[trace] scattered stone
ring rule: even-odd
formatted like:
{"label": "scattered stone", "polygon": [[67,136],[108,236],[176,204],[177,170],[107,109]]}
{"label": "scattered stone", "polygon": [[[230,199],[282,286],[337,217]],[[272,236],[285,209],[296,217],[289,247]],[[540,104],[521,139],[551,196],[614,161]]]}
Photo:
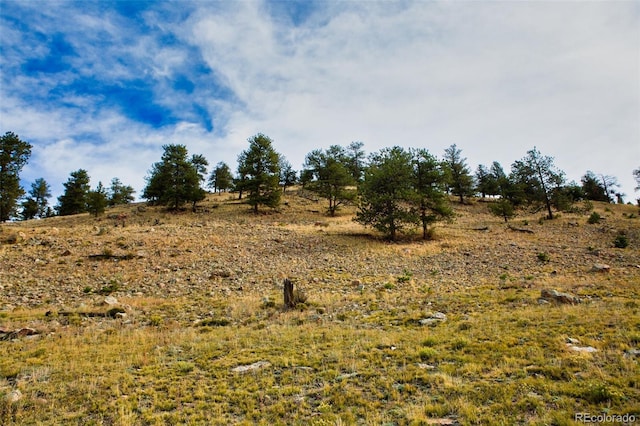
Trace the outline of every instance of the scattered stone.
{"label": "scattered stone", "polygon": [[103,300],[103,304],[110,306],[113,306],[118,304],[118,300],[114,297],[112,296],[108,296]]}
{"label": "scattered stone", "polygon": [[67,249],[60,255],[63,256],[67,256],[71,255],[71,251],[68,249]]}
{"label": "scattered stone", "polygon": [[432,313],[426,318],[419,320],[420,325],[434,325],[441,322],[445,322],[447,318],[446,314],[439,312],[434,312],[436,313]]}
{"label": "scattered stone", "polygon": [[625,356],[628,357],[636,357],[640,356],[640,349],[630,349],[625,352]]}
{"label": "scattered stone", "polygon": [[433,365],[422,363],[418,363],[417,366],[422,369],[429,370],[434,370],[437,368]]}
{"label": "scattered stone", "polygon": [[430,419],[427,419],[426,422],[427,425],[433,425],[452,426],[460,424],[454,419],[448,418],[447,418],[434,418]]}
{"label": "scattered stone", "polygon": [[0,340],[11,340],[27,336],[32,336],[39,335],[40,332],[32,328],[26,327],[12,331],[0,329]]}
{"label": "scattered stone", "polygon": [[607,273],[610,272],[610,266],[606,264],[602,264],[598,263],[596,264],[594,264],[591,270],[593,272]]}
{"label": "scattered stone", "polygon": [[311,372],[314,371],[314,368],[307,366],[294,366],[293,369],[299,371]]}
{"label": "scattered stone", "polygon": [[579,340],[574,338],[569,337],[565,340],[567,340],[567,343],[575,345],[579,345],[580,344]]}
{"label": "scattered stone", "polygon": [[555,290],[543,289],[541,292],[541,299],[562,304],[577,304],[581,302],[580,298],[567,293],[562,293]]}
{"label": "scattered stone", "polygon": [[567,343],[567,347],[572,350],[577,352],[586,353],[593,353],[599,351],[595,348],[590,346],[584,347],[574,345],[570,343]]}
{"label": "scattered stone", "polygon": [[19,401],[23,398],[23,395],[20,390],[16,389],[8,393],[5,398],[6,398],[7,403],[11,404],[15,403]]}
{"label": "scattered stone", "polygon": [[359,373],[355,372],[351,373],[350,373],[339,375],[340,376],[336,377],[336,380],[341,381],[346,379],[355,377],[359,375]]}
{"label": "scattered stone", "polygon": [[270,367],[271,363],[267,361],[259,361],[252,364],[247,365],[243,365],[232,368],[231,371],[237,373],[244,373],[249,371],[253,371],[261,369]]}

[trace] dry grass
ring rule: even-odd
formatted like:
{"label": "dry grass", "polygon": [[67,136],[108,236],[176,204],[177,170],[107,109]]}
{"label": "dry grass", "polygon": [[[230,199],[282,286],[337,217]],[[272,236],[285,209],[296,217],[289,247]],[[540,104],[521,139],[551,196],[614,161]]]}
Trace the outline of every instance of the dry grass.
{"label": "dry grass", "polygon": [[[228,194],[211,196],[204,205],[208,212],[171,214],[154,208],[121,207],[107,214],[128,213],[124,229],[106,217],[96,220],[85,215],[3,225],[0,234],[0,328],[10,330],[31,326],[40,334],[0,342],[0,424],[94,424],[99,425],[186,424],[424,424],[445,419],[463,424],[572,424],[575,412],[634,414],[640,419],[640,380],[637,357],[628,353],[640,345],[640,221],[636,207],[595,204],[604,221],[588,226],[588,214],[565,214],[553,221],[540,221],[538,215],[516,217],[512,225],[533,230],[533,235],[511,231],[481,203],[456,207],[456,221],[436,226],[432,241],[421,241],[418,234],[391,244],[353,222],[353,208],[344,208],[336,218],[324,216],[324,205],[289,194],[281,211],[255,216]],[[282,278],[290,277],[309,299],[296,310],[282,310]],[[552,288],[581,296],[584,304],[559,306],[537,303],[541,288]],[[115,296],[127,314],[124,318],[85,316],[87,312],[105,312],[105,295]],[[447,314],[446,321],[423,327],[418,321],[437,311]],[[598,351],[580,354],[566,346],[569,337]],[[623,229],[631,242],[625,250],[613,248],[613,239]],[[232,368],[268,360],[266,368],[236,374]],[[610,264],[610,273],[590,272],[594,263]],[[12,403],[9,396],[18,389],[23,397]]]}

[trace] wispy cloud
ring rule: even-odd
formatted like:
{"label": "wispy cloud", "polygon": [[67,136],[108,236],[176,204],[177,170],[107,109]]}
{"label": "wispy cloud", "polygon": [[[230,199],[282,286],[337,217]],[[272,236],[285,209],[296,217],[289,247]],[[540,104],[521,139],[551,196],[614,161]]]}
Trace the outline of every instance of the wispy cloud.
{"label": "wispy cloud", "polygon": [[35,144],[34,155],[24,174],[30,181],[42,175],[58,190],[73,169],[87,168],[94,184],[116,176],[141,191],[147,169],[160,157],[162,143],[186,143],[191,153],[202,153],[213,163],[223,160],[234,166],[237,154],[246,147],[246,138],[264,131],[297,168],[311,149],[362,140],[368,152],[390,145],[421,146],[440,156],[446,147],[455,142],[473,166],[498,160],[507,168],[535,145],[545,154],[552,155],[573,180],[589,169],[618,176],[629,196],[633,196],[632,170],[640,165],[640,6],[635,2],[202,2],[8,2],[3,3],[0,37],[2,75],[0,125]]}

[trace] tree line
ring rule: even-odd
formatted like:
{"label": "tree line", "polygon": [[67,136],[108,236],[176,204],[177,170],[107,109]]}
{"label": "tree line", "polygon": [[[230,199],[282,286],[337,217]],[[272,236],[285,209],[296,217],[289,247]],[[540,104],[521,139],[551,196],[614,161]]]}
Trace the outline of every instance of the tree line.
{"label": "tree line", "polygon": [[[333,145],[326,149],[315,149],[306,155],[302,170],[296,172],[285,157],[276,151],[270,138],[262,133],[248,139],[249,147],[238,155],[235,174],[227,163],[219,162],[208,175],[208,160],[201,154],[189,155],[186,145],[164,145],[160,161],[152,165],[145,179],[147,183],[140,196],[150,204],[164,206],[176,210],[188,205],[194,210],[207,194],[205,187],[217,192],[234,192],[258,214],[262,208],[277,208],[286,189],[297,184],[327,201],[327,214],[334,216],[342,205],[349,203],[357,204],[356,221],[379,231],[392,240],[405,230],[420,227],[424,238],[428,238],[430,224],[453,216],[449,195],[464,204],[471,197],[491,198],[490,211],[507,221],[522,209],[543,208],[548,219],[553,219],[555,211],[569,209],[576,201],[587,200],[623,203],[623,194],[618,191],[619,185],[615,177],[587,171],[579,183],[566,181],[565,174],[555,166],[553,157],[543,155],[535,146],[521,159],[514,162],[507,173],[497,161],[487,165],[479,165],[473,173],[455,143],[445,150],[441,159],[424,148],[391,147],[366,155],[363,142],[353,142],[347,146]],[[20,186],[19,173],[30,157],[32,146],[10,131],[0,138],[0,220],[41,218],[57,215],[68,215],[88,212],[97,216],[105,211],[106,207],[133,202],[135,190],[114,177],[108,189],[100,183],[92,190],[87,170],[80,169],[71,173],[56,206],[49,207],[50,187],[43,178],[35,179],[28,194]],[[632,172],[640,190],[640,166]]]}

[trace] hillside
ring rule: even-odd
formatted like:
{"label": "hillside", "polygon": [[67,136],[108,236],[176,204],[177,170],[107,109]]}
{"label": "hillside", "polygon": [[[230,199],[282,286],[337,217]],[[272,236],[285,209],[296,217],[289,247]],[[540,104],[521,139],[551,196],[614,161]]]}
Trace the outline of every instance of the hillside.
{"label": "hillside", "polygon": [[[432,241],[422,241],[417,234],[391,244],[352,221],[353,209],[344,209],[336,219],[324,216],[325,204],[300,197],[291,191],[280,211],[256,216],[229,194],[210,195],[198,213],[172,213],[139,204],[119,207],[96,219],[87,215],[5,224],[0,227],[0,396],[0,424],[14,424],[572,424],[575,413],[640,415],[640,314],[640,220],[637,206],[595,204],[593,209],[603,217],[599,224],[587,224],[589,212],[563,213],[553,221],[541,220],[542,213],[515,217],[510,230],[502,220],[487,213],[486,202],[455,206],[456,220],[436,225]],[[282,281],[288,277],[307,295],[307,302],[292,310],[283,310]],[[545,289],[571,294],[581,300],[574,305],[539,299]],[[621,231],[630,243],[625,249],[613,247]]]}

